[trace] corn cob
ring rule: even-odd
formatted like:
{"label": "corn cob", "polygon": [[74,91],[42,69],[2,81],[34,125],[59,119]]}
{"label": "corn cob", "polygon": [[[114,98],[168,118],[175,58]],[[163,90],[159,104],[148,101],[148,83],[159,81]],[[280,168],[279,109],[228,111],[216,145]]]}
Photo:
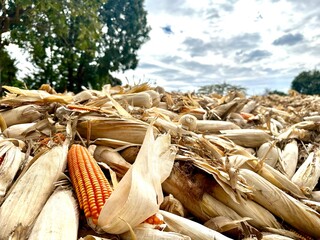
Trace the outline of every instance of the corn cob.
{"label": "corn cob", "polygon": [[30,240],[35,239],[53,239],[58,240],[60,239],[77,240],[79,215],[76,200],[73,195],[71,189],[66,188],[62,187],[58,187],[53,193],[48,200],[39,215],[33,227],[30,235],[28,239]]}
{"label": "corn cob", "polygon": [[238,145],[245,147],[258,147],[262,145],[262,144],[271,140],[272,138],[268,133],[262,130],[256,129],[235,129],[231,130],[223,130],[219,131],[222,133],[221,135],[228,138]]}
{"label": "corn cob", "polygon": [[305,161],[299,168],[293,176],[291,180],[301,188],[303,192],[307,194],[311,194],[311,193],[317,184],[320,176],[320,150],[319,150],[314,153],[315,152],[311,152],[308,157]]}
{"label": "corn cob", "polygon": [[257,152],[257,157],[262,160],[267,164],[268,164],[273,167],[276,165],[280,157],[280,150],[276,145],[275,147],[275,143],[270,142],[266,142],[260,146]]}
{"label": "corn cob", "polygon": [[45,110],[43,107],[36,105],[25,105],[2,112],[1,113],[1,114],[5,121],[8,127],[16,124],[27,123],[33,122],[38,119],[44,114],[41,113]]}
{"label": "corn cob", "polygon": [[7,191],[7,190],[12,183],[15,176],[18,171],[20,166],[22,163],[23,159],[23,155],[20,149],[13,144],[12,142],[6,141],[2,141],[0,144],[0,157],[1,155],[0,162],[0,205],[2,201]]}
{"label": "corn cob", "polygon": [[281,153],[280,161],[284,171],[288,178],[291,179],[295,172],[297,166],[299,154],[299,150],[298,148],[297,141],[295,140],[293,140],[287,144],[286,145]]}
{"label": "corn cob", "polygon": [[308,207],[304,204],[292,197],[275,186],[257,174],[252,171],[245,169],[240,169],[239,171],[242,177],[246,180],[247,184],[252,186],[253,193],[252,196],[254,201],[255,201],[267,209],[275,215],[297,229],[315,238],[316,239],[320,239],[320,228],[319,230],[320,222],[319,213]]}
{"label": "corn cob", "polygon": [[77,144],[73,144],[70,149],[68,153],[68,168],[70,175],[71,180],[75,190],[79,202],[80,208],[84,210],[85,215],[88,221],[92,220],[93,224],[97,224],[98,218],[102,208],[104,204],[111,194],[112,189],[109,183],[104,174],[94,159],[86,148],[82,146]]}
{"label": "corn cob", "polygon": [[20,178],[16,181],[15,185],[11,188],[2,205],[0,208],[0,225],[1,223],[0,239],[8,239],[11,234],[15,234],[19,225],[23,229],[28,230],[50,196],[54,189],[54,184],[58,179],[60,177],[66,166],[67,145],[63,147],[59,146],[56,146],[46,153],[41,155]]}

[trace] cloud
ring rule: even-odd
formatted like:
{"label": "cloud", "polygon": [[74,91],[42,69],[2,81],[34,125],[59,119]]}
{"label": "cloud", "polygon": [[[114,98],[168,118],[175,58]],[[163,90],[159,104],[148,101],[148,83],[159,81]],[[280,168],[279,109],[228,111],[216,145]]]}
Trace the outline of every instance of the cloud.
{"label": "cloud", "polygon": [[157,69],[160,67],[158,65],[154,64],[146,63],[142,62],[140,63],[139,64],[139,68],[144,69]]}
{"label": "cloud", "polygon": [[236,61],[242,63],[246,63],[254,61],[259,61],[272,55],[272,53],[268,51],[264,50],[262,50],[256,49],[258,50],[254,50],[247,53],[245,53],[241,51],[237,53],[236,54]]}
{"label": "cloud", "polygon": [[169,14],[178,15],[193,15],[197,12],[192,8],[188,6],[186,6],[186,0],[173,0],[175,1],[169,0],[162,0],[160,1],[147,1],[146,3],[146,7],[150,13],[159,13],[162,11]]}
{"label": "cloud", "polygon": [[294,45],[302,41],[303,41],[304,38],[302,34],[298,33],[297,34],[293,34],[289,33],[290,34],[286,34],[275,40],[274,40],[272,44],[277,46],[280,45]]}
{"label": "cloud", "polygon": [[209,41],[205,42],[204,40],[197,38],[189,37],[184,40],[183,43],[187,48],[186,51],[188,51],[192,57],[199,56],[206,56],[208,53],[213,52],[218,54],[229,55],[230,52],[242,50],[248,50],[257,47],[261,39],[260,33],[245,33],[239,35],[228,38],[213,38]]}

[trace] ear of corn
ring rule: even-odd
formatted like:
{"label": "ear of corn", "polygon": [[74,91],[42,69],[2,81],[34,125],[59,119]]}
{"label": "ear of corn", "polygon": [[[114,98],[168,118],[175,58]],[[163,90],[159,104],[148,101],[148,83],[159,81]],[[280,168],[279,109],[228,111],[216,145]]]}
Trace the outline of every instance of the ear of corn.
{"label": "ear of corn", "polygon": [[178,232],[185,235],[189,236],[192,239],[206,240],[210,239],[223,240],[231,240],[231,238],[229,238],[219,233],[200,224],[190,220],[165,211],[160,210],[160,212],[163,216],[166,223],[171,231]]}
{"label": "ear of corn", "polygon": [[77,144],[73,144],[70,149],[68,153],[68,168],[70,175],[71,180],[77,195],[78,200],[81,210],[82,208],[89,223],[92,219],[93,224],[97,224],[97,221],[102,208],[106,201],[111,195],[112,189],[109,183],[104,174],[94,159],[86,148],[82,146]]}
{"label": "ear of corn", "polygon": [[232,194],[233,190],[229,189],[228,194],[217,184],[211,188],[214,197],[238,213],[241,217],[248,217],[251,219],[247,222],[255,227],[256,227],[261,229],[267,227],[281,228],[281,226],[273,215],[267,210],[255,202],[251,200],[243,198],[239,199],[238,203],[233,200],[237,196],[230,197],[229,194]]}
{"label": "ear of corn", "polygon": [[0,144],[0,155],[2,159],[0,163],[0,205],[10,185],[12,184],[13,180],[21,165],[23,160],[23,155],[20,149],[17,147],[12,143],[8,141],[2,141]]}
{"label": "ear of corn", "polygon": [[233,123],[232,122],[215,120],[199,120],[198,122],[197,120],[196,131],[196,132],[201,133],[209,134],[218,133],[222,130],[227,130],[240,129],[240,127]]}
{"label": "ear of corn", "polygon": [[320,176],[320,150],[318,150],[318,151],[310,153],[308,157],[305,161],[299,168],[293,176],[292,181],[298,185],[303,191],[304,192],[309,195],[317,184]]}
{"label": "ear of corn", "polygon": [[8,127],[17,124],[25,123],[29,123],[34,121],[40,118],[42,115],[41,111],[44,109],[39,106],[35,105],[25,105],[2,112],[1,113],[1,114],[5,121]]}
{"label": "ear of corn", "polygon": [[152,98],[149,94],[144,92],[139,92],[141,93],[136,93],[121,95],[114,95],[113,98],[117,101],[121,103],[126,103],[132,106],[146,108],[151,108],[153,104],[152,99]]}
{"label": "ear of corn", "polygon": [[[89,138],[93,140],[97,138],[107,138],[124,141],[131,143],[140,144],[142,143],[145,136],[147,130],[148,124],[143,122],[126,119],[116,119],[108,118],[110,119],[105,119],[84,121],[80,121],[77,126],[77,129],[83,138]],[[91,132],[90,137],[88,134],[89,127]],[[153,130],[156,132],[158,131],[155,129]],[[127,134],[123,134],[124,131]]]}
{"label": "ear of corn", "polygon": [[280,155],[280,150],[276,145],[275,147],[275,142],[266,142],[260,146],[257,152],[257,157],[261,160],[273,167],[276,165],[279,159]]}
{"label": "ear of corn", "polygon": [[261,205],[277,216],[297,229],[317,239],[320,238],[320,215],[312,209],[308,207],[299,201],[292,197],[273,185],[257,174],[252,171],[245,169],[240,169],[239,171],[241,175],[246,181],[248,185],[252,186],[253,194],[252,193],[253,200]]}
{"label": "ear of corn", "polygon": [[264,143],[269,141],[272,140],[271,136],[264,131],[263,130],[255,129],[235,129],[231,130],[224,130],[220,131],[222,134],[222,136],[226,137],[233,141],[235,143],[241,146],[246,147],[259,147]]}
{"label": "ear of corn", "polygon": [[71,189],[69,189],[62,187],[58,187],[53,193],[48,200],[44,206],[36,220],[29,237],[28,240],[49,239],[56,239],[54,240],[63,239],[77,240],[79,215],[76,199],[73,196]]}
{"label": "ear of corn", "polygon": [[284,172],[289,179],[291,179],[294,174],[295,173],[298,161],[299,153],[298,145],[296,140],[293,140],[287,144],[286,145],[281,153],[280,161]]}
{"label": "ear of corn", "polygon": [[124,175],[131,166],[131,164],[126,161],[118,152],[108,147],[104,146],[97,146],[95,150],[93,155],[96,161],[105,163],[110,167],[121,177]]}
{"label": "ear of corn", "polygon": [[24,229],[29,229],[31,225],[43,207],[46,201],[53,191],[54,189],[54,184],[65,169],[66,166],[67,146],[56,146],[38,158],[23,175],[16,182],[6,197],[0,208],[0,225],[1,223],[0,239],[7,239],[11,233],[14,233],[19,225]]}

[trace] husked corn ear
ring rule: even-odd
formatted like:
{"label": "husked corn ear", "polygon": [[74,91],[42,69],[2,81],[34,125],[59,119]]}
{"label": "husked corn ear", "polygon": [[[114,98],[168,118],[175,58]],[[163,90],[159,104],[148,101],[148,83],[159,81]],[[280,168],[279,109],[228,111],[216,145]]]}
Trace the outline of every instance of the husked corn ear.
{"label": "husked corn ear", "polygon": [[80,208],[84,210],[85,215],[87,219],[91,218],[93,223],[97,225],[98,218],[102,208],[104,204],[111,194],[112,189],[109,183],[104,174],[93,157],[86,148],[77,144],[73,144],[68,153],[68,167],[72,183],[76,192],[77,197],[79,202]]}

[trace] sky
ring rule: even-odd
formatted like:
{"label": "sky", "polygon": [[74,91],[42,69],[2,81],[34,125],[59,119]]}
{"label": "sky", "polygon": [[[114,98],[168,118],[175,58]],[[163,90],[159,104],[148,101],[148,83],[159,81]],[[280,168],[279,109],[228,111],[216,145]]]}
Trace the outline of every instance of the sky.
{"label": "sky", "polygon": [[149,35],[151,39],[144,44],[138,52],[139,64],[137,69],[115,74],[124,82],[132,84],[142,82],[146,82],[164,87],[168,91],[178,90],[183,92],[197,91],[200,86],[223,83],[224,82],[245,87],[249,95],[263,94],[267,89],[287,92],[290,88],[292,80],[301,72],[320,68],[320,7],[319,0],[186,0],[145,0],[145,8],[148,13],[148,23],[152,29]]}
{"label": "sky", "polygon": [[[145,0],[145,8],[148,12],[147,19],[149,25],[152,29],[149,34],[150,39],[141,48],[138,52],[139,64],[137,69],[113,74],[125,83],[134,84],[145,82],[163,87],[168,91],[197,91],[201,86],[225,83],[246,87],[248,95],[257,95],[265,93],[266,89],[287,92],[290,88],[292,80],[301,72],[320,68],[320,0],[179,0]],[[32,65],[23,60],[22,53],[17,53],[13,46],[10,50],[19,59],[18,69],[24,69],[24,73],[28,73],[28,68],[32,69]]]}

